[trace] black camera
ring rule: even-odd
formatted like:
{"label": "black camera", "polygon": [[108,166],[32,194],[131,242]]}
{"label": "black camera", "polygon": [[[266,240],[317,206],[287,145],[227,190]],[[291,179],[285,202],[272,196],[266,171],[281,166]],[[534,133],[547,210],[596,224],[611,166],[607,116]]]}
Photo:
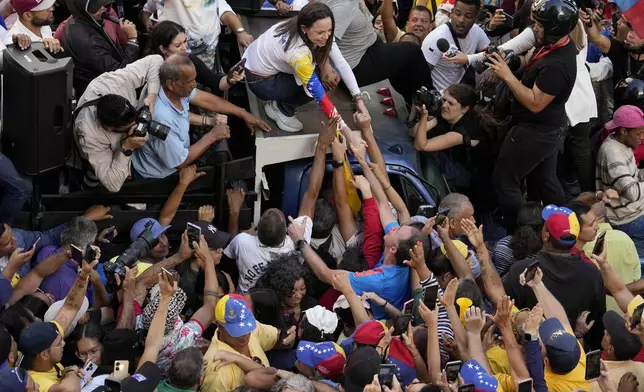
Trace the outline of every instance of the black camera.
{"label": "black camera", "polygon": [[417,90],[412,97],[412,103],[419,107],[425,106],[430,116],[436,117],[440,114],[443,102],[443,98],[439,91],[435,90],[429,90],[424,86]]}
{"label": "black camera", "polygon": [[148,105],[144,105],[139,111],[137,116],[136,125],[133,135],[139,137],[143,137],[148,133],[160,139],[165,141],[170,131],[170,127],[153,120],[152,117],[152,113],[151,113]]}
{"label": "black camera", "polygon": [[151,220],[145,226],[145,228],[131,245],[119,256],[115,262],[109,262],[104,264],[104,269],[107,280],[106,288],[108,292],[114,292],[119,289],[114,275],[117,274],[123,282],[125,275],[125,267],[131,268],[140,258],[147,253],[158,244],[159,239],[155,237],[152,229],[154,224]]}
{"label": "black camera", "polygon": [[485,57],[483,61],[475,63],[472,65],[477,73],[480,74],[488,69],[488,60],[494,53],[498,53],[505,61],[512,72],[516,72],[520,69],[521,65],[521,61],[520,57],[515,54],[512,50],[507,50],[503,51],[499,49],[496,45],[491,45],[487,47],[485,53]]}

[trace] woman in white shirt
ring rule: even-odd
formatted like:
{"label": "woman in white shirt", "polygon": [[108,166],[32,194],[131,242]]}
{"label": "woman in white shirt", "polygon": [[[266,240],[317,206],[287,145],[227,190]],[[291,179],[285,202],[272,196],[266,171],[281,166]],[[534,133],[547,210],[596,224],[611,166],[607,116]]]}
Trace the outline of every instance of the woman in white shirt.
{"label": "woman in white shirt", "polygon": [[[328,97],[316,72],[316,67],[320,67],[328,61],[332,62],[356,102],[359,111],[366,113],[360,90],[352,70],[340,52],[333,39],[335,23],[332,13],[328,6],[320,2],[312,2],[303,7],[297,16],[274,25],[250,45],[244,54],[247,82],[252,92],[259,98],[266,101],[265,110],[268,116],[275,121],[279,128],[288,132],[297,132],[303,129],[302,123],[295,118],[295,109],[314,98],[328,118],[335,116],[338,112]],[[348,130],[341,120],[339,126]]]}

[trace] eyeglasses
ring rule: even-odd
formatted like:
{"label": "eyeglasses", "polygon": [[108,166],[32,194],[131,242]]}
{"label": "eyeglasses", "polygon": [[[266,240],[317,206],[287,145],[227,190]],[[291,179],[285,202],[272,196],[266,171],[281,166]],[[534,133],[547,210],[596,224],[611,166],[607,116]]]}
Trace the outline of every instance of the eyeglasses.
{"label": "eyeglasses", "polygon": [[76,354],[81,360],[86,360],[87,357],[91,356],[95,357],[99,354],[102,347],[103,346],[99,344],[84,352],[77,351]]}

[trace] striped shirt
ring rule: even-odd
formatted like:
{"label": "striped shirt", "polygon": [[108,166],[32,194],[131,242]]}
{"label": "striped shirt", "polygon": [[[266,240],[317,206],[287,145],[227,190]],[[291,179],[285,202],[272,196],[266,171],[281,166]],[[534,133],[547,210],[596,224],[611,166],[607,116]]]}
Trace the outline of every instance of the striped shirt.
{"label": "striped shirt", "polygon": [[[436,302],[436,309],[438,312],[438,317],[437,328],[440,345],[441,361],[443,363],[447,361],[449,356],[447,351],[445,350],[441,341],[441,336],[445,336],[453,340],[455,339],[454,334],[448,315],[446,308],[440,303],[439,299],[445,292],[439,287],[438,291],[439,295]],[[429,278],[420,282],[423,290],[432,287],[438,286],[438,281],[432,272]]]}
{"label": "striped shirt", "polygon": [[598,152],[596,170],[596,189],[603,191],[610,188],[614,189],[620,194],[620,199],[611,201],[607,210],[607,216],[612,225],[621,225],[629,223],[644,215],[644,172],[638,169],[632,149],[614,139],[614,135],[610,135],[602,144]]}
{"label": "striped shirt", "polygon": [[506,236],[497,242],[492,253],[492,261],[500,277],[502,277],[508,272],[510,268],[516,261],[514,257],[513,251],[510,245],[513,236]]}

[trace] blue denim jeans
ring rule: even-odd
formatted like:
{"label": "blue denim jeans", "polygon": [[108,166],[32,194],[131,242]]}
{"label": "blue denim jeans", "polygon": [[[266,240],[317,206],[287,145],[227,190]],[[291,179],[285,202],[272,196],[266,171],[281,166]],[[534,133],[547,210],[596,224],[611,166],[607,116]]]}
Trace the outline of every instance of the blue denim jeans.
{"label": "blue denim jeans", "polygon": [[12,163],[5,155],[0,154],[0,187],[2,190],[0,197],[0,221],[11,225],[18,213],[21,211],[24,204],[30,197],[32,192],[32,185],[30,179],[19,175]]}
{"label": "blue denim jeans", "polygon": [[246,72],[247,83],[251,91],[260,99],[265,101],[269,101],[273,100],[277,101],[279,110],[286,116],[291,117],[295,115],[296,108],[309,102],[313,99],[305,91],[305,86],[301,86],[296,83],[294,74],[279,73],[267,78],[263,78]]}
{"label": "blue denim jeans", "polygon": [[633,241],[636,247],[639,257],[642,258],[644,257],[644,216],[642,216],[629,223],[622,225],[618,225],[614,226],[614,229],[622,231],[628,235]]}

